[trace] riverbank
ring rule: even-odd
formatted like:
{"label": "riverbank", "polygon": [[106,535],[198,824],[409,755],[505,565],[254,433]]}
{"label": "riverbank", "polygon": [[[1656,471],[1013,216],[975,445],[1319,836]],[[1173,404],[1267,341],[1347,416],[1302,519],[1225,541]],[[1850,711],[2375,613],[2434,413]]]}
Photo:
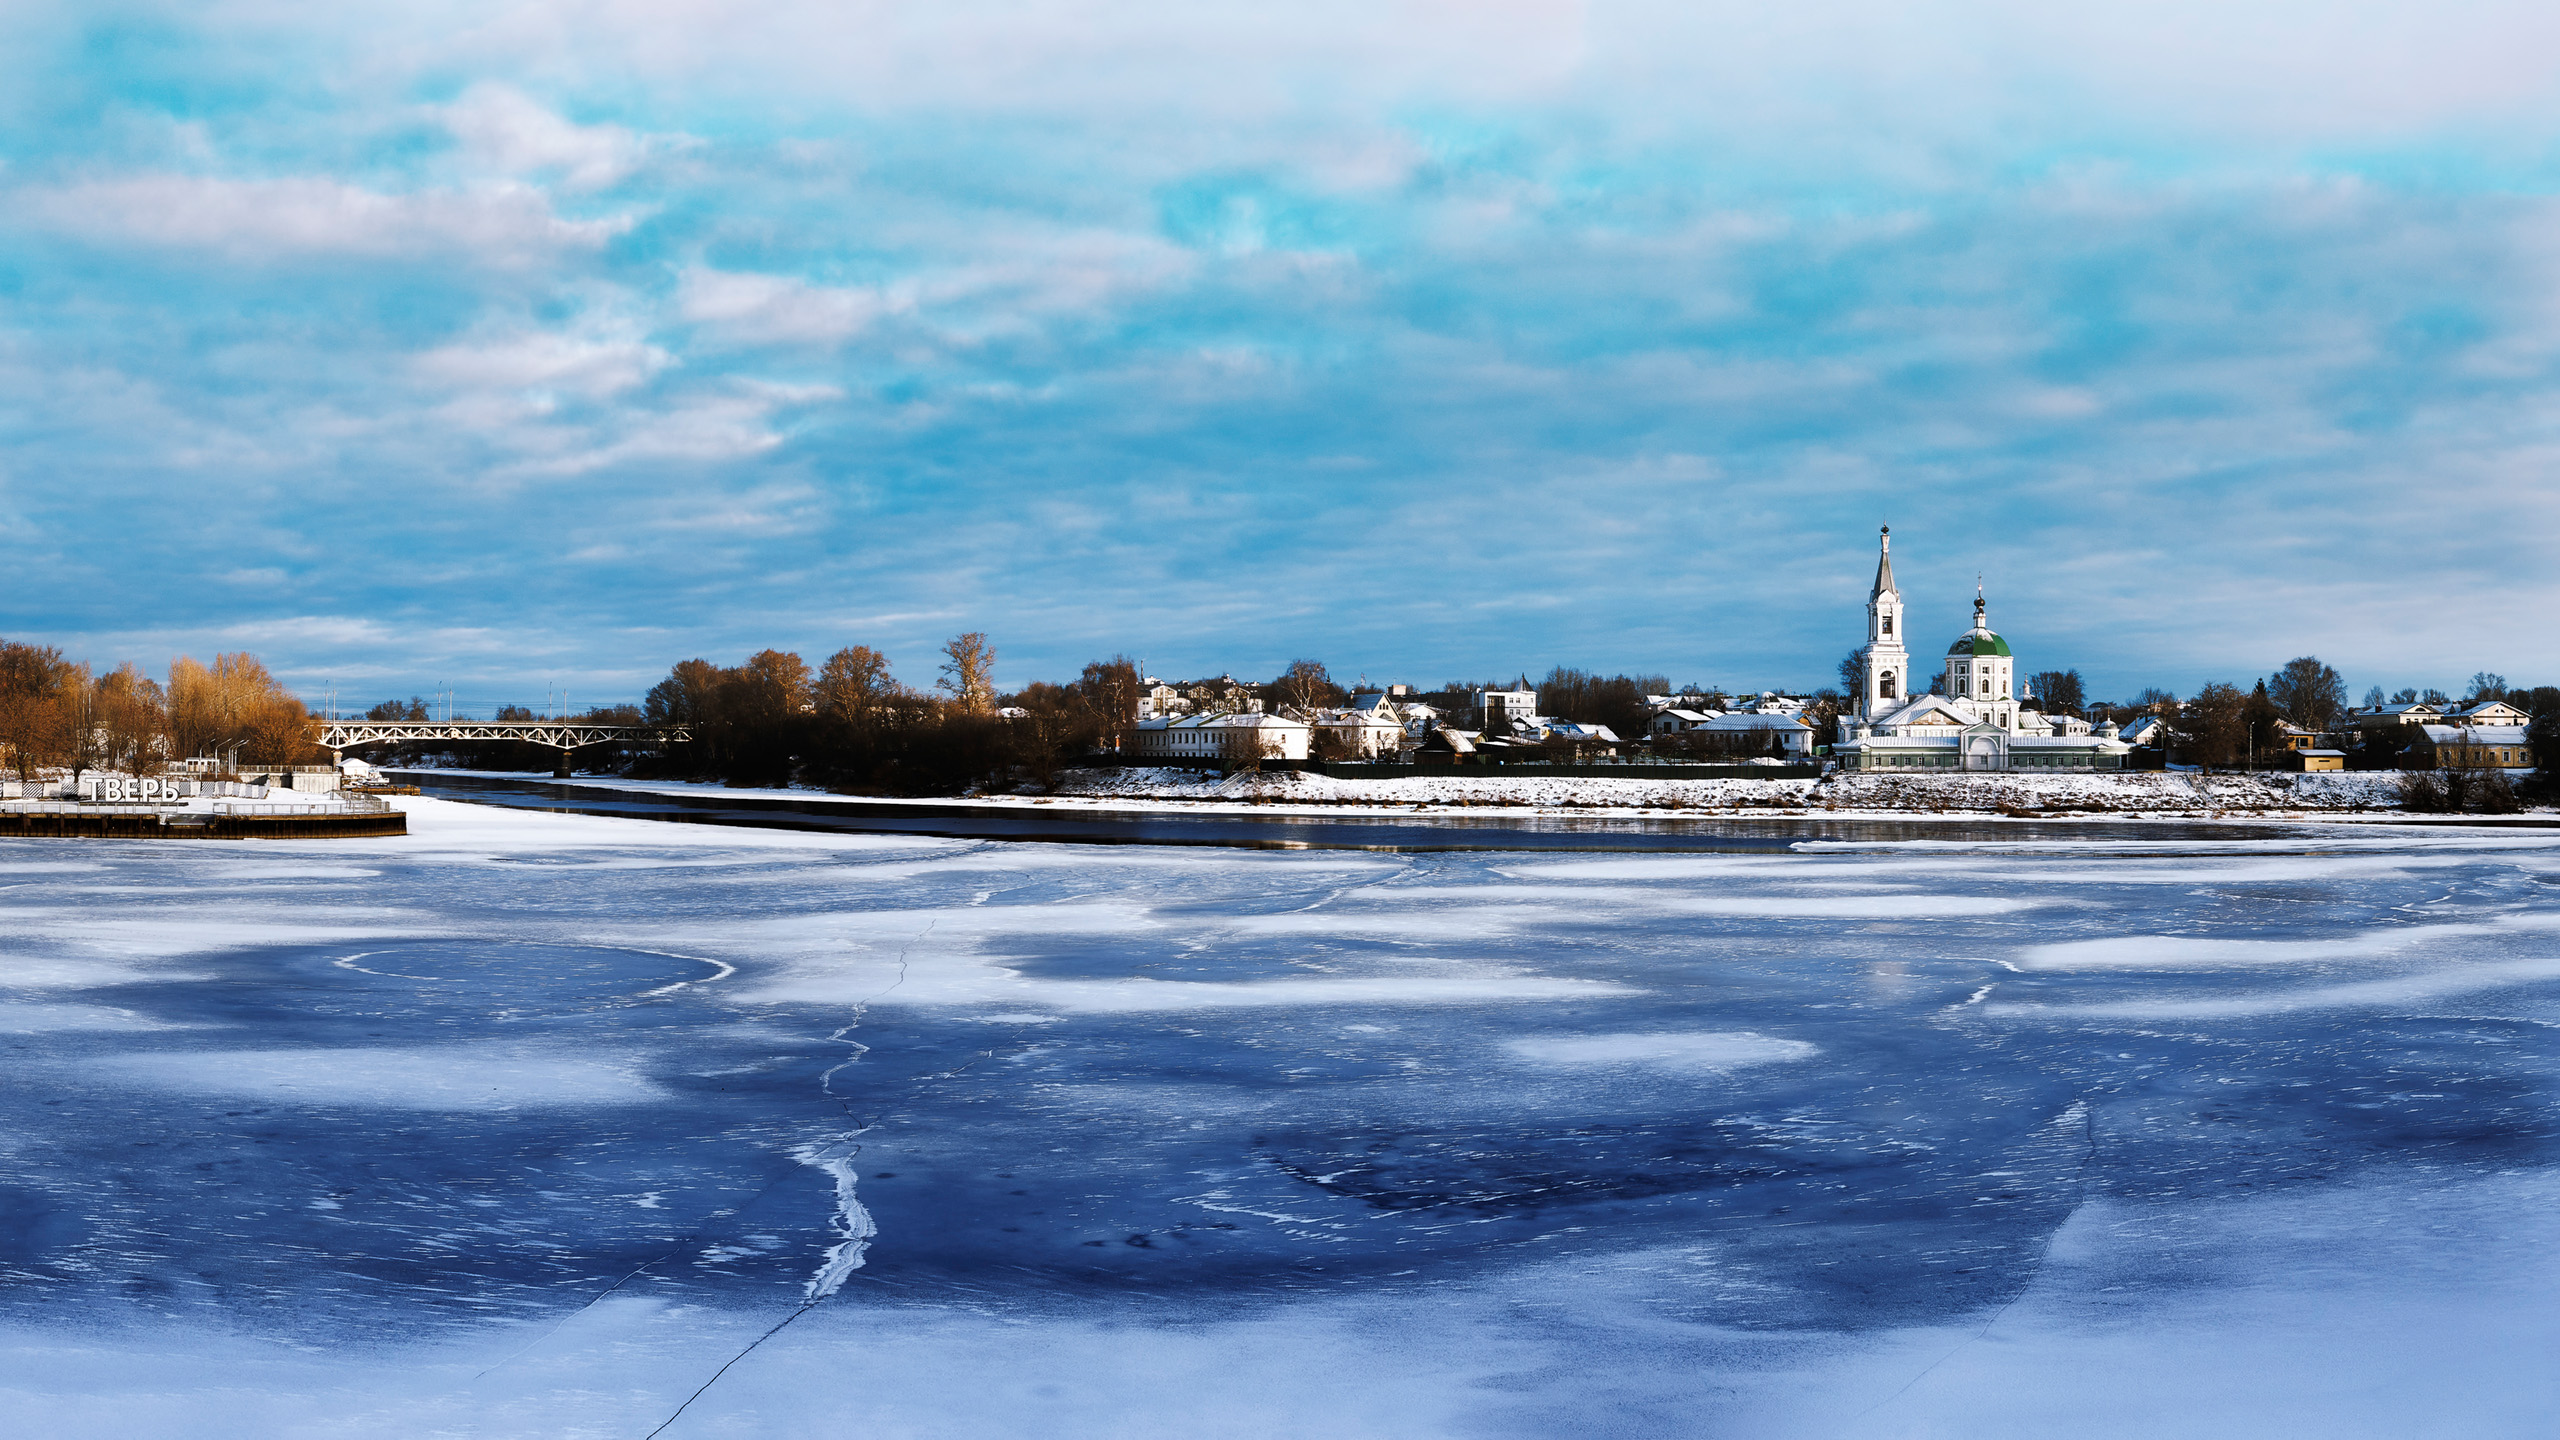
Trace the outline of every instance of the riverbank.
{"label": "riverbank", "polygon": [[[1206,813],[1380,813],[1564,814],[1644,816],[1720,815],[1908,818],[1997,816],[2146,818],[2411,819],[2398,805],[2399,773],[2249,774],[2144,773],[2120,775],[1834,775],[1821,780],[1653,780],[1631,777],[1546,777],[1484,770],[1385,780],[1347,780],[1298,772],[1215,776],[1151,766],[1064,771],[1054,792],[911,799],[847,796],[801,787],[734,787],[710,783],[586,775],[563,781],[534,772],[430,771],[421,774],[474,775],[640,794],[701,795],[898,805],[918,803],[1002,810],[1039,808]],[[2552,820],[2555,813],[2545,808],[2522,818]]]}

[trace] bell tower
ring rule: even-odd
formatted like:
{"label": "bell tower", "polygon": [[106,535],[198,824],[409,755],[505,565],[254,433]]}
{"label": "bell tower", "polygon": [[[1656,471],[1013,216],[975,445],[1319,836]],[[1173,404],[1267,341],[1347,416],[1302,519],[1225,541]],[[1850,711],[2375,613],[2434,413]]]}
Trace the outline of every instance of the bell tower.
{"label": "bell tower", "polygon": [[1880,530],[1879,564],[1869,602],[1869,634],[1861,668],[1861,693],[1858,714],[1872,722],[1897,708],[1909,698],[1910,658],[1904,644],[1903,603],[1896,586],[1890,559],[1890,533],[1888,525]]}

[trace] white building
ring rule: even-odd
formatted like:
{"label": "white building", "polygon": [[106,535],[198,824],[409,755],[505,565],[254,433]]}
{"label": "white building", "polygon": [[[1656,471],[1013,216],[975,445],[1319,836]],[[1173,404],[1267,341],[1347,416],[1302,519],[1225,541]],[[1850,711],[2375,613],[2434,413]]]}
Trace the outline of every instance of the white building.
{"label": "white building", "polygon": [[1719,711],[1671,708],[1652,715],[1649,725],[1650,733],[1658,736],[1678,733],[1701,728],[1721,715]]}
{"label": "white building", "polygon": [[1862,654],[1860,693],[1856,713],[1843,723],[1848,734],[1834,749],[1845,769],[2082,770],[2121,769],[2131,747],[2119,738],[2112,722],[2091,729],[2066,717],[2049,717],[2020,702],[2015,687],[2016,659],[2007,641],[1987,625],[1987,604],[1978,589],[1973,626],[1948,648],[1937,694],[1911,695],[1912,661],[1905,644],[1904,606],[1890,565],[1889,528],[1881,534],[1879,563],[1868,606],[1868,642]]}
{"label": "white building", "polygon": [[1798,715],[1773,712],[1736,712],[1715,717],[1695,728],[1697,733],[1731,737],[1748,748],[1757,748],[1762,744],[1773,744],[1791,761],[1811,758],[1816,737],[1809,723]]}
{"label": "white building", "polygon": [[1273,714],[1215,712],[1181,717],[1141,720],[1130,735],[1129,756],[1137,760],[1153,759],[1202,764],[1236,763],[1260,759],[1305,761],[1310,755],[1313,726]]}
{"label": "white building", "polygon": [[2530,724],[2531,716],[2526,712],[2503,701],[2481,700],[2448,710],[2440,723],[2455,726],[2504,726],[2523,727]]}
{"label": "white building", "polygon": [[1609,726],[1588,724],[1538,716],[1535,721],[1536,737],[1542,741],[1560,741],[1590,744],[1619,744],[1620,739]]}
{"label": "white building", "polygon": [[1480,690],[1473,693],[1474,719],[1482,732],[1502,732],[1507,721],[1527,722],[1536,719],[1538,698],[1534,689],[1514,690]]}
{"label": "white building", "polygon": [[2162,716],[2140,716],[2122,731],[2120,738],[2129,745],[2165,749],[2174,737],[2174,732]]}
{"label": "white building", "polygon": [[2393,732],[2400,726],[2439,723],[2443,712],[2436,707],[2422,702],[2392,704],[2349,711],[2349,724],[2362,733]]}
{"label": "white building", "polygon": [[1373,708],[1356,708],[1322,712],[1313,729],[1340,744],[1343,753],[1359,759],[1394,758],[1407,739],[1406,727],[1400,715],[1382,704]]}

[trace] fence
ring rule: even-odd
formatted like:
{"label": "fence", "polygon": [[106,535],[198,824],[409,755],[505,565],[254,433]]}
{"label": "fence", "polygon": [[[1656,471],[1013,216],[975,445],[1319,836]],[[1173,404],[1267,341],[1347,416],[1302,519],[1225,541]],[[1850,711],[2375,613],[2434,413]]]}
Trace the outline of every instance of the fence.
{"label": "fence", "polygon": [[1529,776],[1610,777],[1641,780],[1712,779],[1799,780],[1820,778],[1819,763],[1762,765],[1731,763],[1697,763],[1650,761],[1614,762],[1505,761],[1486,764],[1427,764],[1392,762],[1311,762],[1303,768],[1339,779],[1383,779],[1433,776],[1478,779],[1509,773]]}
{"label": "fence", "polygon": [[49,838],[89,840],[348,840],[374,835],[408,835],[411,818],[386,804],[373,810],[323,810],[262,804],[242,812],[104,810],[76,805],[40,805],[0,810],[0,838]]}
{"label": "fence", "polygon": [[272,787],[233,780],[218,780],[179,776],[135,777],[106,775],[85,777],[79,780],[0,781],[0,798],[115,804],[153,804],[197,798],[268,799]]}
{"label": "fence", "polygon": [[[1438,763],[1319,761],[1261,761],[1258,768],[1269,773],[1302,771],[1342,779],[1386,779],[1442,777],[1480,780],[1510,773],[1528,777],[1608,777],[1645,780],[1700,779],[1804,780],[1820,778],[1821,763],[1773,764],[1703,763],[1654,761],[1568,762],[1509,760],[1481,763],[1479,757],[1467,757],[1463,763]],[[1160,757],[1111,757],[1092,764],[1226,772],[1244,768],[1250,763],[1208,758]]]}

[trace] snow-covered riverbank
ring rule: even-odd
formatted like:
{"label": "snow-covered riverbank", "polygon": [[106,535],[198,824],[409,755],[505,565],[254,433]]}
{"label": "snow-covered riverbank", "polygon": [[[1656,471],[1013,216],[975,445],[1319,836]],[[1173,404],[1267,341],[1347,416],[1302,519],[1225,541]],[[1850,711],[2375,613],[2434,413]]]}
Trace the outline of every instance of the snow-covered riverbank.
{"label": "snow-covered riverbank", "polygon": [[[1217,776],[1156,766],[1063,771],[1055,792],[936,798],[931,802],[1003,809],[1023,807],[1157,809],[1203,813],[1372,810],[1390,814],[1444,810],[1644,815],[1716,814],[1913,817],[2000,815],[2145,817],[2398,818],[2399,772],[2200,774],[2184,772],[2089,775],[1988,774],[1968,776],[1833,775],[1822,780],[1672,779],[1464,770],[1426,777],[1350,780],[1299,772]],[[638,793],[716,795],[865,804],[910,802],[836,795],[810,788],[743,788],[696,782],[582,776],[561,784]],[[548,781],[538,773],[447,771],[439,773]]]}
{"label": "snow-covered riverbank", "polygon": [[2191,815],[2233,812],[2301,813],[2390,810],[2398,807],[2399,772],[2203,775],[2188,772],[2087,775],[1992,774],[1927,776],[1836,774],[1820,779],[1661,779],[1452,770],[1448,775],[1386,779],[1340,779],[1316,774],[1282,773],[1220,777],[1170,770],[1133,768],[1068,772],[1061,793],[1084,797],[1412,805],[1448,805],[1659,811],[1730,809],[1904,814],[2045,811]]}

